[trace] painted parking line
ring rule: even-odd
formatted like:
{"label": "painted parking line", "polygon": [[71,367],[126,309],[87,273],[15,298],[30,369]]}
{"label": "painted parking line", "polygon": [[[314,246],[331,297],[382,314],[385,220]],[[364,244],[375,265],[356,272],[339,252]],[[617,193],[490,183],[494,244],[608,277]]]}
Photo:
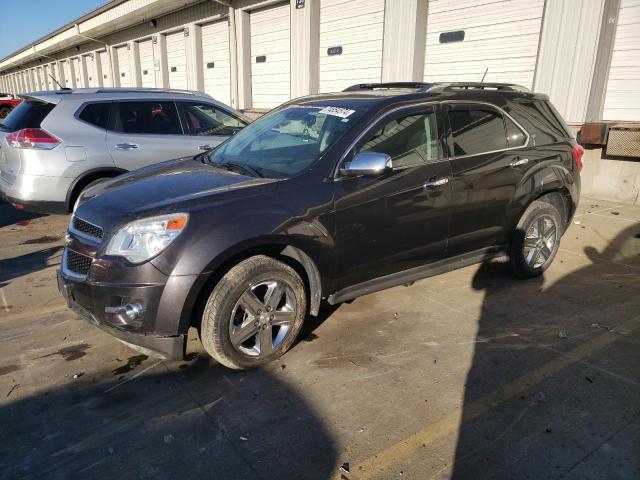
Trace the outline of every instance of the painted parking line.
{"label": "painted parking line", "polygon": [[[563,354],[557,358],[533,370],[496,391],[477,400],[464,407],[464,415],[465,421],[477,418],[494,409],[500,404],[531,389],[535,385],[568,367],[582,361],[586,357],[610,345],[620,338],[618,334],[607,332],[596,337]],[[459,408],[449,415],[402,440],[373,456],[356,465],[350,478],[361,480],[370,478],[407,459],[420,449],[456,432],[461,424],[463,410]],[[639,327],[640,315],[621,324],[615,328],[625,328],[630,332],[635,330]]]}

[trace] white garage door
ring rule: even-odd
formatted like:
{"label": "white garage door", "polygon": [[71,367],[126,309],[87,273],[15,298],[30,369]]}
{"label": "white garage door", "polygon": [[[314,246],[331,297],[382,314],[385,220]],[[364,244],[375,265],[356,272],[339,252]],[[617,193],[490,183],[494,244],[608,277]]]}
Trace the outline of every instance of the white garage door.
{"label": "white garage door", "polygon": [[385,0],[322,0],[320,8],[320,92],[331,92],[340,91],[353,84],[381,81]]}
{"label": "white garage door", "polygon": [[76,57],[71,59],[75,81],[76,88],[84,88],[85,86],[82,71],[81,63],[80,58]]}
{"label": "white garage door", "polygon": [[72,75],[70,60],[66,60],[62,62],[61,61],[64,78],[64,83],[65,87],[69,88],[73,88],[75,85],[73,79],[73,73]]}
{"label": "white garage door", "polygon": [[287,3],[250,12],[251,44],[251,64],[252,98],[253,108],[274,108],[290,99],[290,7]]}
{"label": "white garage door", "polygon": [[613,51],[606,92],[603,116],[604,120],[640,120],[640,0],[622,0],[618,17]]}
{"label": "white garage door", "polygon": [[93,88],[99,86],[98,80],[95,57],[94,55],[88,55],[84,56],[87,72],[87,77],[88,87]]}
{"label": "white garage door", "polygon": [[37,67],[36,71],[37,73],[37,80],[38,90],[42,91],[46,90],[46,85],[44,81],[44,78],[43,71],[42,67]]}
{"label": "white garage door", "polygon": [[115,48],[116,54],[116,58],[118,65],[119,82],[121,87],[131,87],[132,85],[130,64],[129,57],[129,50],[127,46]]}
{"label": "white garage door", "polygon": [[98,52],[99,63],[101,68],[102,84],[103,87],[112,87],[113,85],[111,78],[112,73],[111,70],[109,56],[106,50]]}
{"label": "white garage door", "polygon": [[187,65],[186,54],[186,41],[183,30],[175,33],[166,35],[166,40],[167,56],[169,84],[170,88],[181,89],[187,89],[187,74],[186,69]]}
{"label": "white garage door", "polygon": [[62,85],[60,74],[59,67],[57,63],[53,63],[51,64],[50,65],[50,72],[55,79],[57,81],[55,82],[54,83],[52,79],[54,89],[59,89],[60,85],[56,82],[58,82]]}
{"label": "white garage door", "polygon": [[[484,3],[455,0],[430,0],[428,7],[424,80],[429,81],[468,81],[479,82],[487,68],[486,82],[498,82],[515,83],[531,88],[533,81],[544,6],[544,0],[502,0]],[[459,41],[463,31],[465,39]]]}
{"label": "white garage door", "polygon": [[138,43],[140,62],[140,70],[142,85],[142,87],[151,88],[156,88],[156,83],[153,42],[149,39]]}
{"label": "white garage door", "polygon": [[33,91],[30,85],[29,79],[28,70],[26,70],[22,72],[22,74],[23,82],[25,86],[25,90],[28,92]]}
{"label": "white garage door", "polygon": [[204,80],[204,91],[216,99],[230,106],[231,101],[230,60],[229,31],[228,22],[224,20],[201,26],[202,38],[203,64]]}

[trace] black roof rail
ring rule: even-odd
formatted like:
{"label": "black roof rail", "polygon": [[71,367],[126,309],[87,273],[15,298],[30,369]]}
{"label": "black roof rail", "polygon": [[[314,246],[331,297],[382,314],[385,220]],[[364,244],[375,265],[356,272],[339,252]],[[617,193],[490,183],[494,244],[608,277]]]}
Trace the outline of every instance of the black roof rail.
{"label": "black roof rail", "polygon": [[473,90],[477,89],[482,90],[493,90],[513,92],[529,92],[530,90],[523,86],[515,84],[503,83],[465,82],[448,82],[446,83],[436,84],[435,89],[443,91],[460,90]]}
{"label": "black roof rail", "polygon": [[364,90],[387,89],[415,89],[419,92],[425,92],[431,89],[436,83],[412,82],[388,82],[386,83],[365,83],[352,85],[342,91],[347,92]]}

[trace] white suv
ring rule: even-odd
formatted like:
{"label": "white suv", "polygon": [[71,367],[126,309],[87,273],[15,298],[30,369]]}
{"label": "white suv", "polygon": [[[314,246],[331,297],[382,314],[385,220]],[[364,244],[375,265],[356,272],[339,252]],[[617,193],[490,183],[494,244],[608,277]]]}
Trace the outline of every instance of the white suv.
{"label": "white suv", "polygon": [[64,89],[55,91],[30,93],[23,95],[23,101],[0,125],[0,196],[19,208],[46,213],[66,213],[70,211],[79,195],[84,189],[125,172],[158,162],[198,154],[214,147],[250,123],[248,118],[203,93],[178,90],[148,89]]}

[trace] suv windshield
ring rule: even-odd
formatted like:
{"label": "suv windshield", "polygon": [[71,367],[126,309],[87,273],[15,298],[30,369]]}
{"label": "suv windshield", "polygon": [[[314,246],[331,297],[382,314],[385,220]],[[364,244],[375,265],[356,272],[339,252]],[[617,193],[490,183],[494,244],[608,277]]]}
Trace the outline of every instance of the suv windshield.
{"label": "suv windshield", "polygon": [[336,142],[361,115],[363,111],[329,106],[291,106],[282,110],[266,115],[243,129],[238,134],[222,144],[209,155],[209,163],[230,167],[237,167],[246,172],[252,172],[260,176],[275,178],[284,178],[294,176],[311,166],[332,144]]}
{"label": "suv windshield", "polygon": [[55,104],[41,102],[34,100],[24,100],[6,117],[0,127],[4,131],[12,132],[26,128],[40,128],[42,122],[55,106]]}

